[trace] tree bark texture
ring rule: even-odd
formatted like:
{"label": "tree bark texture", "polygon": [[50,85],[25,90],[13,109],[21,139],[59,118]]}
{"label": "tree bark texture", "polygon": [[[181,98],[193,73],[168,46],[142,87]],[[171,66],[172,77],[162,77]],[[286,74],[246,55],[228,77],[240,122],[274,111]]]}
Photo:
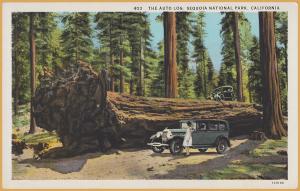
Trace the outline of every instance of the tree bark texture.
{"label": "tree bark texture", "polygon": [[137,91],[137,95],[139,96],[143,96],[144,94],[144,44],[142,36],[140,39],[140,53],[139,70],[138,82]]}
{"label": "tree bark texture", "polygon": [[165,56],[165,97],[172,98],[173,98],[177,97],[178,93],[177,86],[177,73],[176,52],[176,17],[175,12],[165,12],[164,15],[164,26],[165,32],[164,36],[165,36],[164,42],[165,46],[164,48]]}
{"label": "tree bark texture", "polygon": [[234,42],[235,52],[236,69],[237,77],[237,100],[240,101],[244,101],[243,96],[243,85],[242,68],[241,62],[240,47],[240,42],[239,27],[238,23],[239,19],[239,14],[238,12],[234,12],[233,15],[234,16],[233,29]]}
{"label": "tree bark texture", "polygon": [[260,108],[253,105],[239,102],[228,102],[222,103],[215,101],[201,101],[193,99],[165,98],[153,98],[143,97],[107,92],[108,86],[107,79],[108,75],[106,71],[102,70],[99,74],[93,71],[89,65],[81,65],[77,73],[71,77],[59,78],[55,77],[49,80],[42,80],[36,92],[36,98],[34,104],[36,120],[38,126],[49,131],[56,131],[67,153],[77,154],[88,151],[101,150],[106,150],[112,147],[133,147],[144,146],[150,136],[151,135],[165,128],[178,128],[180,119],[224,119],[229,121],[230,127],[230,136],[247,133],[260,126],[262,115]]}
{"label": "tree bark texture", "polygon": [[120,88],[119,92],[122,93],[124,92],[124,80],[123,67],[122,69],[123,65],[123,53],[122,40],[123,40],[121,36],[120,37],[120,58],[119,63],[121,67],[120,72],[120,79],[119,77],[120,83]]}
{"label": "tree bark texture", "polygon": [[114,88],[114,56],[113,49],[112,38],[112,34],[111,27],[112,29],[112,24],[110,24],[110,68],[109,66],[110,70],[110,91],[114,92],[115,91]]}
{"label": "tree bark texture", "polygon": [[17,57],[17,51],[15,48],[14,53],[14,61],[15,82],[14,103],[14,113],[17,114],[18,112],[19,101],[20,87],[20,78],[19,69],[19,65]]}
{"label": "tree bark texture", "polygon": [[33,102],[34,104],[35,86],[35,74],[36,56],[36,50],[35,39],[34,20],[35,13],[30,13],[30,27],[29,32],[30,50],[30,68],[31,90],[31,97],[30,116],[30,128],[29,133],[35,133],[36,126],[34,114],[34,109]]}
{"label": "tree bark texture", "polygon": [[280,94],[278,73],[276,55],[274,24],[273,12],[259,12],[260,46],[260,56],[263,75],[263,121],[263,125],[267,135],[273,138],[279,138],[282,136],[286,136],[287,132],[284,125],[284,121],[281,106]]}

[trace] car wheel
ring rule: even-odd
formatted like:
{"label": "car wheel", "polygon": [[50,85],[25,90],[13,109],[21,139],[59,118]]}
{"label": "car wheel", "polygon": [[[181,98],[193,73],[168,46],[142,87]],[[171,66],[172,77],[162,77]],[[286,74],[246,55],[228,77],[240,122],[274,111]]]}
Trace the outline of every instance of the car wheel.
{"label": "car wheel", "polygon": [[217,152],[217,153],[222,154],[227,150],[228,146],[228,144],[226,140],[224,139],[220,139],[222,140],[219,140],[216,148]]}
{"label": "car wheel", "polygon": [[180,154],[182,152],[183,148],[182,144],[182,140],[178,139],[175,139],[171,141],[170,146],[170,152],[175,155]]}
{"label": "car wheel", "polygon": [[220,95],[220,100],[225,100],[225,98],[223,94]]}
{"label": "car wheel", "polygon": [[165,150],[164,149],[163,147],[157,147],[153,146],[152,149],[154,153],[161,153]]}
{"label": "car wheel", "polygon": [[207,151],[209,149],[197,149],[202,153],[203,153]]}

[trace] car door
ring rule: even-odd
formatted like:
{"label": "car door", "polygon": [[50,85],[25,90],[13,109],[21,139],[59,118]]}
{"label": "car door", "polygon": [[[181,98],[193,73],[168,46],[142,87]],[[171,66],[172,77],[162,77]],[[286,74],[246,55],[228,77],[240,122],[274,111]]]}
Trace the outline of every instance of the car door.
{"label": "car door", "polygon": [[210,145],[214,143],[219,134],[220,134],[218,130],[219,124],[219,122],[217,121],[209,121],[207,124],[207,129],[205,137],[206,137],[205,139],[205,143]]}
{"label": "car door", "polygon": [[192,144],[195,145],[206,145],[204,144],[206,141],[206,136],[205,138],[207,127],[207,123],[205,122],[198,122],[197,125],[196,129],[193,133],[192,131]]}

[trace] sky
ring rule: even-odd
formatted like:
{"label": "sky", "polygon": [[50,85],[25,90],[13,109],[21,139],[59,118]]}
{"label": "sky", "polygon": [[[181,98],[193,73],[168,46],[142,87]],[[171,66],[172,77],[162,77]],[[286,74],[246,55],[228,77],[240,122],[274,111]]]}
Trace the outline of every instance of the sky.
{"label": "sky", "polygon": [[[205,35],[204,43],[208,50],[208,52],[212,60],[215,69],[219,71],[222,59],[221,51],[222,47],[222,40],[220,34],[221,25],[220,24],[221,19],[223,16],[219,13],[206,13],[205,15],[206,29],[205,27],[206,33],[206,37]],[[152,47],[157,50],[157,43],[163,40],[163,27],[162,22],[156,21],[155,18],[161,13],[150,13],[149,15],[150,27],[151,32],[153,36],[152,41]],[[251,25],[251,30],[252,34],[258,37],[259,33],[258,13],[245,13],[246,18],[248,19]]]}

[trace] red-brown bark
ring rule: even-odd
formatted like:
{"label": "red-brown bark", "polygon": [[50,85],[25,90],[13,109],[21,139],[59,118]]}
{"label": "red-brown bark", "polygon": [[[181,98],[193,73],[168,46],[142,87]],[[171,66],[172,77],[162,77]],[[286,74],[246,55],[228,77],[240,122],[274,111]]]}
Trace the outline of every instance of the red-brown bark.
{"label": "red-brown bark", "polygon": [[36,128],[35,120],[34,115],[34,109],[33,104],[34,104],[35,86],[35,74],[36,56],[36,50],[35,39],[34,20],[34,13],[30,13],[30,27],[29,32],[30,50],[30,67],[31,75],[30,73],[31,81],[31,94],[30,119],[30,128],[29,133],[34,133]]}
{"label": "red-brown bark", "polygon": [[286,129],[284,127],[284,121],[281,108],[280,92],[279,85],[278,71],[277,66],[275,41],[274,24],[273,12],[260,12],[259,15],[260,41],[260,46],[261,62],[263,75],[263,124],[267,135],[274,138],[279,138],[287,135]]}
{"label": "red-brown bark", "polygon": [[173,98],[177,97],[178,92],[177,89],[177,73],[176,52],[176,13],[172,12],[165,12],[164,15],[164,37],[165,37],[164,41],[165,47],[164,46],[165,55],[165,97]]}
{"label": "red-brown bark", "polygon": [[237,100],[239,101],[243,101],[243,86],[242,69],[240,51],[240,42],[239,27],[238,23],[239,17],[239,13],[235,12],[233,14],[234,18],[233,21],[233,34],[234,38],[235,56],[236,63],[237,83]]}

